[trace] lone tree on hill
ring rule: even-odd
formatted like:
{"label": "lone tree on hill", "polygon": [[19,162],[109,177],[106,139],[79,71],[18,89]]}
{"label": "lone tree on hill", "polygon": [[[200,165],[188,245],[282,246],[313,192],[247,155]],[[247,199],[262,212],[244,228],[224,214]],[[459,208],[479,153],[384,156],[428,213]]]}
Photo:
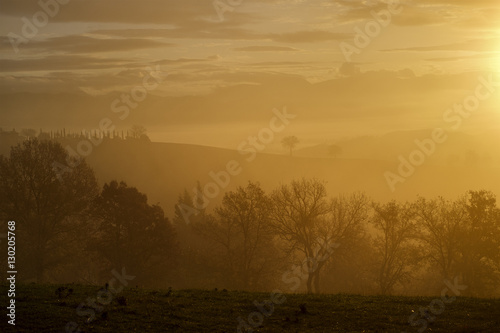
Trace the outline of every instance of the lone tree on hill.
{"label": "lone tree on hill", "polygon": [[337,145],[332,145],[328,146],[328,151],[329,155],[334,156],[332,157],[337,158],[342,152],[342,148]]}
{"label": "lone tree on hill", "polygon": [[144,126],[140,125],[133,125],[130,129],[130,137],[134,139],[148,139],[147,134],[147,130]]}
{"label": "lone tree on hill", "polygon": [[284,147],[289,149],[290,155],[291,157],[292,155],[293,150],[299,142],[298,138],[295,136],[288,136],[284,138],[283,139],[281,142]]}

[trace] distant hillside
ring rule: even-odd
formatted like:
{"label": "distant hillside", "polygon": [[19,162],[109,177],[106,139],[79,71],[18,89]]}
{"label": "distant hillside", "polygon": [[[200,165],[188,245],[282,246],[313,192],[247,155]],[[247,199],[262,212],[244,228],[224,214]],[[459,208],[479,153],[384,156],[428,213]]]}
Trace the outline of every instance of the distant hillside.
{"label": "distant hillside", "polygon": [[[467,166],[439,166],[424,163],[421,167],[415,169],[415,173],[404,182],[396,184],[396,192],[391,191],[384,176],[385,171],[397,173],[398,161],[386,161],[362,159],[305,158],[266,154],[260,154],[252,161],[247,161],[248,155],[243,155],[236,151],[201,146],[163,143],[123,142],[104,142],[88,159],[102,183],[113,179],[124,180],[148,194],[151,201],[160,203],[170,215],[178,196],[186,189],[191,193],[199,180],[203,188],[207,183],[215,183],[209,174],[224,171],[229,161],[237,161],[241,168],[241,173],[230,178],[230,182],[225,190],[231,190],[250,181],[259,181],[265,190],[271,190],[280,184],[302,177],[314,177],[327,181],[327,187],[331,195],[356,191],[363,191],[376,200],[405,199],[414,199],[417,195],[430,196],[441,195],[452,198],[464,194],[467,190],[486,188],[500,195],[500,175],[498,167],[473,165]],[[218,204],[224,195],[222,190],[220,195],[211,200],[211,204]]]}
{"label": "distant hillside", "polygon": [[[252,161],[248,161],[249,155],[243,155],[236,151],[202,146],[166,143],[154,143],[138,140],[108,140],[93,149],[87,160],[94,169],[101,184],[114,180],[123,180],[147,194],[151,203],[159,203],[165,210],[168,215],[172,216],[174,206],[179,195],[186,189],[192,194],[198,180],[204,188],[208,183],[212,183],[210,190],[216,192],[218,188],[220,193],[209,200],[212,207],[220,202],[224,191],[233,189],[240,185],[244,185],[249,181],[259,181],[265,190],[272,190],[281,183],[285,183],[300,177],[316,178],[327,181],[327,188],[330,195],[363,190],[375,200],[407,199],[412,200],[418,195],[430,197],[441,195],[446,197],[455,198],[471,189],[488,189],[500,196],[500,174],[498,166],[478,164],[464,165],[437,165],[426,163],[416,168],[414,174],[403,183],[397,183],[393,193],[387,183],[383,173],[389,171],[397,174],[398,160],[339,158],[311,158],[280,155],[260,154]],[[209,174],[212,172],[216,174],[225,170],[229,161],[236,161],[241,169],[240,173],[230,177],[229,185],[221,191]],[[77,139],[63,141],[64,146],[68,145],[76,149]]]}
{"label": "distant hillside", "polygon": [[[456,166],[473,164],[494,165],[500,166],[500,131],[491,131],[478,135],[470,135],[459,132],[446,133],[447,137],[445,142],[436,145],[435,151],[427,160],[432,164]],[[418,149],[415,140],[422,142],[432,137],[432,129],[417,131],[403,131],[393,132],[380,136],[365,136],[342,140],[336,143],[343,151],[337,157],[346,158],[359,158],[396,161],[399,155],[408,156],[413,150]],[[298,149],[294,156],[323,158],[334,157],[329,152],[329,143]]]}

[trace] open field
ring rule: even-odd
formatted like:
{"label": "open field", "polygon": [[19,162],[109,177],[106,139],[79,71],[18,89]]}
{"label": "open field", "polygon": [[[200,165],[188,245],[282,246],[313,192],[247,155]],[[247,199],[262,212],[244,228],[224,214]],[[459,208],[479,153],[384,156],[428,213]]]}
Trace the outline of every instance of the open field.
{"label": "open field", "polygon": [[[239,325],[238,318],[242,318],[254,332],[417,332],[428,323],[425,332],[500,332],[500,299],[489,299],[459,298],[448,303],[434,302],[434,310],[437,314],[433,323],[429,322],[420,315],[414,317],[415,326],[409,325],[409,317],[421,308],[428,308],[435,297],[400,297],[365,296],[340,294],[334,295],[313,295],[295,294],[275,295],[276,304],[262,306],[261,314],[254,303],[263,304],[271,298],[271,294],[220,290],[150,290],[127,288],[114,294],[102,292],[104,287],[75,285],[30,285],[17,285],[16,296],[16,325],[7,327],[4,313],[1,332],[66,332],[124,332],[236,332]],[[262,318],[262,324],[253,328],[248,322],[249,316],[257,325]],[[94,309],[86,303],[97,299],[106,305],[94,303]],[[65,330],[73,326],[79,329]],[[445,304],[443,310],[438,304]],[[429,312],[425,316],[435,316]],[[95,320],[89,319],[95,314]]]}

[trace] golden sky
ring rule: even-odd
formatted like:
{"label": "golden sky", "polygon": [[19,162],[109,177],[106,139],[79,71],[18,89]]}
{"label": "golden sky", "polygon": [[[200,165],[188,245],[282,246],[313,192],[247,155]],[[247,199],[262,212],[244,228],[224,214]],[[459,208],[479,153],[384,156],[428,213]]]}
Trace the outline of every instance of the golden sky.
{"label": "golden sky", "polygon": [[[7,128],[16,127],[52,128],[63,126],[75,129],[96,127],[101,118],[108,116],[122,128],[138,123],[147,127],[153,139],[233,147],[270,121],[273,108],[285,107],[297,116],[286,132],[302,137],[302,142],[312,144],[357,135],[386,133],[392,131],[431,128],[439,125],[446,109],[461,101],[476,88],[479,76],[496,75],[500,70],[500,2],[496,0],[373,0],[369,1],[351,0],[208,0],[51,0],[33,1],[3,0],[0,6],[0,98],[4,101],[0,114],[0,126]],[[148,67],[159,69],[161,82],[123,121],[109,108],[113,101],[142,83]],[[499,99],[497,94],[480,105],[480,109],[460,130],[472,132],[500,128]],[[346,57],[346,50],[356,50]]]}

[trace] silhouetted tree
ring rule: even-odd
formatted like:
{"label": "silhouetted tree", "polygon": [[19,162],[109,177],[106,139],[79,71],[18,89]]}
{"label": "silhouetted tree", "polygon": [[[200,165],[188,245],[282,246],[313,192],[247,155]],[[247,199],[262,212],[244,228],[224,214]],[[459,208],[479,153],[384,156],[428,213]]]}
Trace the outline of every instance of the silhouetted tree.
{"label": "silhouetted tree", "polygon": [[332,157],[337,158],[342,152],[342,148],[336,145],[332,145],[328,146],[328,151],[329,155],[334,156]]}
{"label": "silhouetted tree", "polygon": [[325,260],[318,260],[316,269],[312,273],[314,280],[315,293],[319,293],[320,289],[320,275],[322,268],[334,257],[329,255],[332,250],[332,247],[336,249],[334,256],[348,256],[354,245],[364,237],[364,225],[368,218],[368,199],[364,194],[358,193],[350,195],[341,195],[331,200],[329,210],[327,214],[318,226],[322,244],[330,244],[330,248],[320,248],[319,253]]}
{"label": "silhouetted tree", "polygon": [[467,212],[467,220],[460,232],[459,239],[460,245],[460,259],[458,271],[462,273],[463,283],[469,287],[464,293],[474,296],[488,296],[491,292],[497,288],[500,283],[500,273],[498,270],[498,264],[500,261],[500,211],[496,205],[496,198],[494,194],[490,192],[482,190],[483,191],[468,191],[467,198],[465,204],[465,208]]}
{"label": "silhouetted tree", "polygon": [[83,160],[72,168],[68,168],[61,176],[53,168],[55,162],[62,164],[71,159],[60,144],[52,141],[41,141],[33,139],[11,148],[10,157],[0,156],[0,215],[3,221],[13,219],[17,221],[19,262],[23,262],[22,274],[29,278],[33,278],[38,282],[44,281],[46,271],[52,269],[70,259],[66,255],[66,249],[71,247],[69,234],[76,232],[82,228],[82,224],[88,212],[89,205],[97,193],[97,183],[93,172]]}
{"label": "silhouetted tree", "polygon": [[283,139],[281,142],[284,147],[289,149],[290,155],[291,157],[292,155],[293,150],[299,142],[298,138],[295,136],[288,136],[284,138]]}
{"label": "silhouetted tree", "polygon": [[[294,181],[289,185],[282,185],[272,193],[273,209],[271,216],[274,229],[277,234],[286,244],[288,253],[293,254],[297,252],[305,255],[307,268],[307,292],[312,293],[315,274],[319,274],[321,268],[318,265],[332,249],[330,243],[324,243],[331,240],[329,236],[325,239],[325,221],[330,209],[327,199],[327,195],[324,183],[317,180],[309,180],[303,179],[299,181]],[[319,290],[319,286],[315,286],[316,291]],[[300,258],[301,263],[304,258]]]}
{"label": "silhouetted tree", "polygon": [[233,283],[235,288],[239,288],[256,290],[266,288],[263,283],[270,274],[274,274],[279,261],[277,255],[277,250],[274,245],[272,229],[270,223],[270,216],[271,206],[268,198],[258,184],[250,182],[245,188],[239,187],[234,191],[226,192],[221,205],[215,209],[215,218],[200,227],[200,231],[208,238],[216,244],[221,254],[221,263],[229,274],[226,278]]}
{"label": "silhouetted tree", "polygon": [[372,223],[376,229],[380,232],[375,241],[375,246],[377,253],[377,284],[382,295],[388,295],[392,293],[396,284],[409,281],[412,277],[412,266],[416,266],[422,258],[418,255],[419,251],[414,242],[415,224],[413,214],[407,204],[401,204],[393,201],[383,205],[373,203],[374,214],[372,218]]}
{"label": "silhouetted tree", "polygon": [[109,264],[108,268],[120,270],[123,266],[133,275],[137,277],[137,283],[149,283],[153,281],[158,282],[173,266],[176,249],[176,243],[174,230],[161,208],[157,205],[148,205],[147,196],[133,187],[129,187],[123,182],[113,181],[104,185],[101,193],[96,200],[93,214],[98,224],[98,230],[92,242],[90,249],[96,251],[106,259]]}
{"label": "silhouetted tree", "polygon": [[377,259],[374,251],[372,239],[366,231],[362,231],[351,240],[346,243],[342,241],[329,260],[325,265],[321,279],[323,292],[328,293],[338,293],[340,292],[354,294],[372,294],[377,292],[375,283],[376,279],[373,268],[373,264]]}
{"label": "silhouetted tree", "polygon": [[174,208],[174,224],[178,227],[182,229],[186,229],[186,226],[196,224],[204,220],[206,215],[206,204],[205,200],[202,195],[203,191],[200,183],[198,180],[196,190],[197,188],[197,195],[191,196],[186,189],[183,194],[179,195],[177,203]]}
{"label": "silhouetted tree", "polygon": [[145,127],[141,125],[133,125],[130,129],[130,136],[135,139],[141,139],[145,138],[149,139],[147,136],[147,131]]}
{"label": "silhouetted tree", "polygon": [[[213,285],[217,283],[217,277],[219,273],[215,256],[212,251],[211,245],[209,240],[198,232],[198,226],[205,224],[210,217],[205,211],[203,198],[191,195],[186,189],[178,198],[177,204],[175,205],[173,222],[179,241],[179,264],[175,270],[177,285],[184,288],[213,288]],[[197,185],[198,193],[202,193],[201,185],[198,181]]]}
{"label": "silhouetted tree", "polygon": [[417,229],[419,232],[419,239],[425,244],[424,249],[426,255],[432,266],[437,266],[443,279],[451,280],[458,274],[456,265],[459,259],[459,251],[461,246],[460,239],[460,235],[466,223],[467,217],[467,212],[462,200],[453,202],[440,198],[433,200],[427,200],[423,198],[419,198],[412,206],[415,214]]}

